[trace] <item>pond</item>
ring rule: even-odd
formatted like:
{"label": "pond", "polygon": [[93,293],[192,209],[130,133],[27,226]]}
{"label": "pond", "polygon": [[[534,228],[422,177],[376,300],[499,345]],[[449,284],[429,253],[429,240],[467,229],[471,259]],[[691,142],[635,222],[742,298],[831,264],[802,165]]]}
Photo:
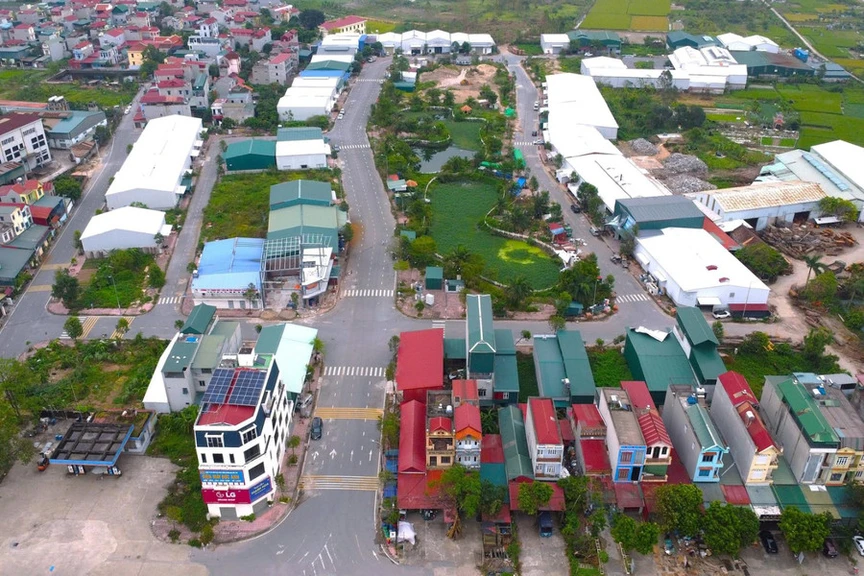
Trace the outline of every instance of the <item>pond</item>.
{"label": "pond", "polygon": [[421,161],[420,172],[425,174],[434,173],[438,173],[446,162],[453,157],[473,158],[476,152],[459,148],[454,146],[452,146],[440,151],[434,151],[429,149],[419,148],[413,148],[414,152],[417,154]]}

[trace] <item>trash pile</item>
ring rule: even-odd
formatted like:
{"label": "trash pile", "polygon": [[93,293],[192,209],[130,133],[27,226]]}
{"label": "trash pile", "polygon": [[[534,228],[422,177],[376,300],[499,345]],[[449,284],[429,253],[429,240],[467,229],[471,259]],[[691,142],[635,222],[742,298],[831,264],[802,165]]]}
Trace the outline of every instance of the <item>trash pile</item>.
{"label": "trash pile", "polygon": [[689,174],[676,174],[666,178],[662,181],[669,190],[675,194],[683,194],[713,190],[717,187],[706,181]]}
{"label": "trash pile", "polygon": [[686,173],[700,175],[706,175],[708,171],[707,165],[701,160],[695,156],[678,153],[672,153],[664,162],[664,169],[667,174],[684,174]]}
{"label": "trash pile", "polygon": [[853,236],[848,232],[827,228],[819,229],[804,225],[788,227],[769,226],[761,232],[764,240],[785,254],[797,258],[813,253],[824,253],[830,255],[837,255],[845,248],[854,246],[857,242]]}
{"label": "trash pile", "polygon": [[630,147],[634,154],[640,156],[653,156],[659,153],[659,149],[649,141],[643,138],[639,138],[629,142]]}

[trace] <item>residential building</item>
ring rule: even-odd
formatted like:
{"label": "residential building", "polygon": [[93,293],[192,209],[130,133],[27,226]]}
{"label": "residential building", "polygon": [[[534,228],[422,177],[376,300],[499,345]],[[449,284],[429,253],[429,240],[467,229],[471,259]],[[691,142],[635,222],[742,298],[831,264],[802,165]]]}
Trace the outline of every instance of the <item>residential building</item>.
{"label": "residential building", "polygon": [[4,186],[0,186],[0,202],[5,203],[22,203],[32,205],[38,200],[43,197],[46,192],[53,193],[53,184],[50,182],[43,183],[35,179],[29,179],[27,180]]}
{"label": "residential building", "polygon": [[3,163],[16,162],[21,163],[29,171],[51,161],[51,157],[42,121],[38,114],[14,112],[0,116],[0,151]]}
{"label": "residential building", "polygon": [[479,394],[481,399],[489,392],[482,392],[491,389],[494,376],[494,370],[496,347],[496,333],[493,326],[493,318],[491,300],[491,296],[468,294],[466,298],[466,355],[467,359],[466,368],[466,374],[469,379],[477,380]]}
{"label": "residential building", "polygon": [[[154,119],[175,116],[192,116],[191,109],[187,98],[180,96],[167,96],[160,94],[158,88],[153,87],[143,95],[139,101],[140,107],[140,122],[142,127],[149,121]],[[139,119],[139,115],[136,114],[135,121],[138,128]]]}
{"label": "residential building", "polygon": [[427,390],[426,409],[426,429],[425,440],[426,466],[427,470],[449,468],[455,463],[455,444],[452,401],[450,392],[445,390]]}
{"label": "residential building", "polygon": [[398,466],[398,474],[415,474],[426,475],[426,459],[425,454],[426,448],[425,439],[426,423],[425,404],[417,400],[408,400],[401,403],[400,408],[400,437],[399,446],[400,456]]}
{"label": "residential building", "polygon": [[[673,333],[691,364],[700,386],[706,389],[708,402],[712,400],[716,382],[719,375],[727,371],[718,351],[719,342],[713,330],[706,320],[703,312],[698,308],[690,306],[677,307],[675,313],[676,323],[673,327]],[[719,300],[711,300],[699,299],[698,304],[702,306],[709,306],[720,305]]]}
{"label": "residential building", "polygon": [[[92,141],[99,126],[107,126],[107,118],[104,112],[100,111],[91,112],[87,111],[70,110],[58,112],[45,112],[41,113],[42,120],[49,147],[64,150],[68,150],[81,142]],[[64,97],[54,97],[62,99]]]}
{"label": "residential building", "polygon": [[455,448],[455,462],[470,469],[480,469],[482,431],[479,404],[462,403],[454,408]]}
{"label": "residential building", "polygon": [[314,343],[318,333],[317,329],[292,323],[282,323],[263,327],[260,332],[254,346],[254,354],[259,358],[272,357],[280,367],[280,374],[290,401],[295,403],[302,392],[306,381],[308,365],[315,355],[314,348]]}
{"label": "residential building", "polygon": [[236,520],[244,516],[263,513],[275,499],[276,481],[285,451],[293,405],[289,400],[277,363],[272,358],[265,362],[263,369],[244,367],[216,369],[207,391],[201,400],[201,410],[194,427],[199,474],[202,482],[202,496],[211,517]]}
{"label": "residential building", "polygon": [[106,257],[111,251],[136,248],[149,253],[157,253],[165,240],[171,233],[173,227],[165,222],[165,213],[160,211],[131,206],[127,206],[92,216],[80,238],[85,255],[89,258],[97,258]]}
{"label": "residential building", "polygon": [[260,309],[264,307],[262,283],[264,251],[264,240],[256,238],[232,238],[207,242],[197,264],[197,268],[193,273],[191,285],[192,295],[196,304],[206,304],[225,309]]}
{"label": "residential building", "polygon": [[99,38],[100,46],[112,46],[119,47],[126,43],[125,29],[120,28],[116,28],[105,31]]}
{"label": "residential building", "polygon": [[502,408],[498,411],[499,428],[504,455],[507,478],[508,483],[512,481],[533,481],[534,477],[531,457],[527,442],[524,418],[522,412],[517,405],[509,405]]}
{"label": "residential building", "polygon": [[236,46],[249,46],[250,49],[257,52],[262,52],[265,45],[272,42],[271,33],[269,28],[266,27],[262,28],[254,28],[250,29],[244,28],[234,28],[230,29],[231,36]]}
{"label": "residential building", "polygon": [[50,195],[51,196],[43,196],[31,205],[31,213],[33,217],[34,224],[36,224],[56,229],[66,222],[71,204],[62,197]]}
{"label": "residential building", "polygon": [[451,381],[451,389],[454,409],[464,404],[479,406],[479,397],[477,383],[475,380],[455,379]]}
{"label": "residential building", "polygon": [[759,403],[746,380],[740,373],[729,371],[719,376],[711,407],[711,416],[717,427],[727,441],[733,458],[739,473],[745,485],[766,485],[773,483],[773,472],[777,469],[782,451],[774,442],[759,413]]}
{"label": "residential building", "polygon": [[401,333],[397,357],[395,378],[397,391],[402,393],[402,402],[413,400],[423,403],[427,401],[427,392],[433,390],[443,390],[444,376],[443,360],[444,356],[443,343],[443,329],[429,329]]}
{"label": "residential building", "polygon": [[564,454],[564,447],[554,405],[551,399],[547,398],[532,397],[528,399],[525,426],[526,439],[533,469],[535,480],[556,481],[561,477],[562,462]]}
{"label": "residential building", "polygon": [[183,182],[191,171],[193,158],[198,155],[201,145],[202,124],[201,119],[178,115],[150,120],[119,171],[115,175],[106,194],[107,205],[110,210],[139,202],[152,209],[173,209],[188,188]]}
{"label": "residential building", "polygon": [[592,404],[573,404],[568,411],[575,440],[575,448],[579,470],[583,475],[596,477],[611,476],[612,471],[610,466],[606,444],[607,430],[606,425],[596,405]]}
{"label": "residential building", "polygon": [[552,399],[557,407],[564,408],[574,403],[594,403],[596,392],[595,385],[585,346],[579,331],[573,330],[560,330],[554,335],[538,335],[534,340],[534,359],[535,371],[541,396]]}
{"label": "residential building", "polygon": [[289,52],[283,52],[268,59],[257,62],[253,67],[251,81],[252,84],[273,84],[288,85],[290,81],[291,76],[296,69],[298,64],[297,54]]}
{"label": "residential building", "polygon": [[[33,251],[16,249],[6,246],[0,246],[0,286],[11,288],[16,287],[18,278],[22,273],[30,269],[33,263]],[[5,240],[5,227],[0,223],[0,235]]]}
{"label": "residential building", "polygon": [[362,35],[366,33],[366,25],[367,19],[362,17],[351,15],[339,19],[327,21],[320,25],[319,29],[324,37],[330,34],[336,34],[349,33]]}
{"label": "residential building", "polygon": [[35,28],[32,24],[22,23],[13,27],[10,35],[12,40],[15,40],[23,42],[35,42],[36,40]]}
{"label": "residential building", "polygon": [[609,461],[612,465],[613,482],[641,482],[645,461],[646,447],[636,415],[626,391],[609,388],[601,388],[598,392],[599,400],[598,409],[606,425],[607,431],[606,442],[608,450]]}
{"label": "residential building", "polygon": [[33,225],[32,215],[30,205],[23,203],[5,203],[0,203],[0,226],[9,225],[16,237]]}
{"label": "residential building", "polygon": [[722,457],[730,451],[715,426],[704,404],[704,397],[699,397],[691,386],[673,385],[668,388],[664,404],[663,421],[670,436],[674,447],[691,480],[695,482],[719,482],[721,471],[724,465]]}
{"label": "residential building", "polygon": [[645,382],[639,381],[621,381],[621,388],[627,395],[631,403],[631,407],[637,420],[646,447],[645,458],[641,480],[643,482],[665,482],[667,478],[667,472],[672,460],[672,443],[662,419],[657,409]]}

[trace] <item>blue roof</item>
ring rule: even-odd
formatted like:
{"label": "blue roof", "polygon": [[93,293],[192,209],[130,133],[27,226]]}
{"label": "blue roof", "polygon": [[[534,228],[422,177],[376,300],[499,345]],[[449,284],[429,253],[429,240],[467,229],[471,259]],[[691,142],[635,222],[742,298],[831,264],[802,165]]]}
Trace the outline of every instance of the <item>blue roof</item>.
{"label": "blue roof", "polygon": [[261,287],[261,271],[264,247],[264,240],[253,238],[233,238],[222,240],[212,241],[205,244],[198,266],[198,277],[193,279],[193,288],[200,289],[243,289],[251,283],[260,291]]}

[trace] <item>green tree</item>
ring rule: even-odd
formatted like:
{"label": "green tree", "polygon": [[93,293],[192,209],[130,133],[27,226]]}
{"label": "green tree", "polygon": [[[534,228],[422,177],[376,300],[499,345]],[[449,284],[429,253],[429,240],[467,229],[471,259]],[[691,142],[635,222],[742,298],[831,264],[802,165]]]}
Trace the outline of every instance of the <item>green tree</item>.
{"label": "green tree", "polygon": [[641,554],[646,555],[651,554],[658,541],[660,531],[658,525],[652,522],[639,522],[636,531],[634,544],[633,548]]}
{"label": "green tree", "polygon": [[468,470],[460,464],[456,464],[443,472],[438,484],[441,494],[458,510],[470,518],[476,517],[480,510],[482,487],[478,470]]}
{"label": "green tree", "polygon": [[811,329],[808,334],[804,337],[802,351],[805,358],[813,367],[818,367],[823,362],[826,346],[830,344],[833,340],[832,332],[823,327]]}
{"label": "green tree", "polygon": [[703,524],[703,531],[706,543],[715,554],[727,554],[737,558],[741,548],[750,546],[756,539],[759,529],[759,520],[753,511],[749,508],[724,504],[715,501],[710,504],[706,512]]}
{"label": "green tree", "polygon": [[487,480],[481,480],[480,505],[480,513],[484,515],[494,517],[499,513],[504,504],[508,489],[504,486],[496,485]]}
{"label": "green tree", "polygon": [[829,524],[831,517],[829,513],[817,514],[806,513],[796,508],[791,506],[784,509],[781,515],[779,526],[792,552],[796,554],[800,552],[813,552],[821,550],[824,541],[830,534]]}
{"label": "green tree", "polygon": [[564,317],[558,314],[550,316],[548,320],[548,324],[551,332],[556,333],[560,330],[563,330],[566,326],[566,321]]}
{"label": "green tree", "polygon": [[77,341],[77,339],[83,335],[83,328],[82,324],[77,316],[69,316],[64,323],[64,330],[67,334],[73,341]]}
{"label": "green tree", "polygon": [[249,304],[250,308],[254,308],[259,296],[258,290],[252,282],[247,287],[243,294],[244,298]]}
{"label": "green tree", "polygon": [[826,270],[819,274],[811,281],[807,284],[803,294],[809,301],[821,303],[826,305],[831,303],[836,299],[839,286],[836,277],[831,270]]}
{"label": "green tree", "polygon": [[771,345],[770,337],[766,333],[759,331],[755,331],[744,337],[740,346],[739,347],[740,351],[746,354],[759,354],[763,353],[769,349]]}
{"label": "green tree", "polygon": [[588,479],[584,476],[570,476],[558,480],[557,485],[563,490],[565,501],[566,511],[581,517],[587,508],[589,501]]}
{"label": "green tree", "polygon": [[481,409],[480,416],[481,414],[481,426],[483,434],[499,434],[498,410],[494,408]]}
{"label": "green tree", "polygon": [[530,482],[520,483],[518,491],[518,502],[519,510],[528,515],[536,515],[542,507],[549,503],[553,494],[553,489],[545,482]]}
{"label": "green tree", "polygon": [[523,275],[520,275],[512,280],[506,291],[506,296],[509,306],[513,309],[519,310],[523,308],[527,300],[533,292],[527,277]]}
{"label": "green tree", "polygon": [[29,463],[35,454],[36,450],[31,439],[20,434],[21,421],[16,413],[12,404],[5,401],[0,401],[0,472],[4,473],[9,470],[16,461],[25,464]]}
{"label": "green tree", "polygon": [[324,23],[326,18],[322,11],[314,9],[308,9],[302,11],[299,15],[298,20],[303,27],[308,30],[314,30]]}
{"label": "green tree", "polygon": [[379,416],[377,426],[379,431],[381,431],[384,444],[387,447],[398,447],[399,443],[400,423],[400,418],[398,410],[386,410],[382,416]]}
{"label": "green tree", "polygon": [[128,332],[130,325],[129,320],[124,317],[120,317],[115,326],[115,331],[118,335],[118,340],[122,340],[123,336]]}
{"label": "green tree", "polygon": [[75,230],[73,234],[73,247],[77,250],[80,255],[83,250],[83,244],[81,240],[82,232],[79,230]]}
{"label": "green tree", "polygon": [[724,326],[722,322],[717,320],[712,323],[711,327],[714,334],[718,341],[722,343],[723,339],[725,335],[725,331]]}
{"label": "green tree", "polygon": [[303,440],[297,435],[291,435],[288,439],[286,446],[291,449],[292,455],[296,456],[296,448],[299,447]]}
{"label": "green tree", "polygon": [[452,91],[448,89],[444,91],[443,98],[443,105],[452,108],[455,103],[455,97]]}
{"label": "green tree", "polygon": [[857,220],[858,210],[854,203],[846,199],[834,197],[823,197],[818,204],[819,210],[824,214],[834,216],[845,222],[854,222]]}
{"label": "green tree", "polygon": [[445,276],[448,278],[463,274],[463,268],[468,263],[472,253],[466,246],[459,244],[449,251],[444,257]]}
{"label": "green tree", "polygon": [[676,531],[685,536],[693,536],[698,534],[702,526],[702,516],[703,496],[699,488],[691,484],[682,484],[678,485],[665,485],[658,488],[655,493],[655,511],[664,530],[670,532]]}
{"label": "green tree", "polygon": [[106,126],[98,125],[94,132],[94,139],[101,147],[107,144],[111,137],[111,133],[110,129]]}
{"label": "green tree", "polygon": [[54,180],[53,183],[55,194],[76,201],[80,199],[82,191],[81,181],[76,178],[66,175],[62,175]]}
{"label": "green tree", "polygon": [[805,281],[805,286],[809,283],[811,274],[819,274],[825,270],[825,265],[821,262],[822,254],[813,254],[811,255],[804,255],[802,259],[807,267],[808,271],[807,277]]}
{"label": "green tree", "polygon": [[613,539],[620,544],[626,550],[632,550],[635,546],[638,526],[636,521],[630,517],[618,512],[613,519],[610,532]]}
{"label": "green tree", "polygon": [[55,271],[55,281],[52,287],[52,297],[59,300],[69,309],[74,309],[77,305],[81,290],[78,279],[70,275],[68,269],[64,269]]}
{"label": "green tree", "polygon": [[435,255],[437,251],[437,247],[434,239],[430,236],[420,236],[412,242],[409,252],[409,260],[414,268],[423,269],[432,264],[436,261]]}
{"label": "green tree", "polygon": [[773,282],[779,275],[787,273],[789,269],[789,264],[780,252],[767,244],[759,242],[751,244],[742,248],[735,252],[736,257],[752,272],[759,277]]}

